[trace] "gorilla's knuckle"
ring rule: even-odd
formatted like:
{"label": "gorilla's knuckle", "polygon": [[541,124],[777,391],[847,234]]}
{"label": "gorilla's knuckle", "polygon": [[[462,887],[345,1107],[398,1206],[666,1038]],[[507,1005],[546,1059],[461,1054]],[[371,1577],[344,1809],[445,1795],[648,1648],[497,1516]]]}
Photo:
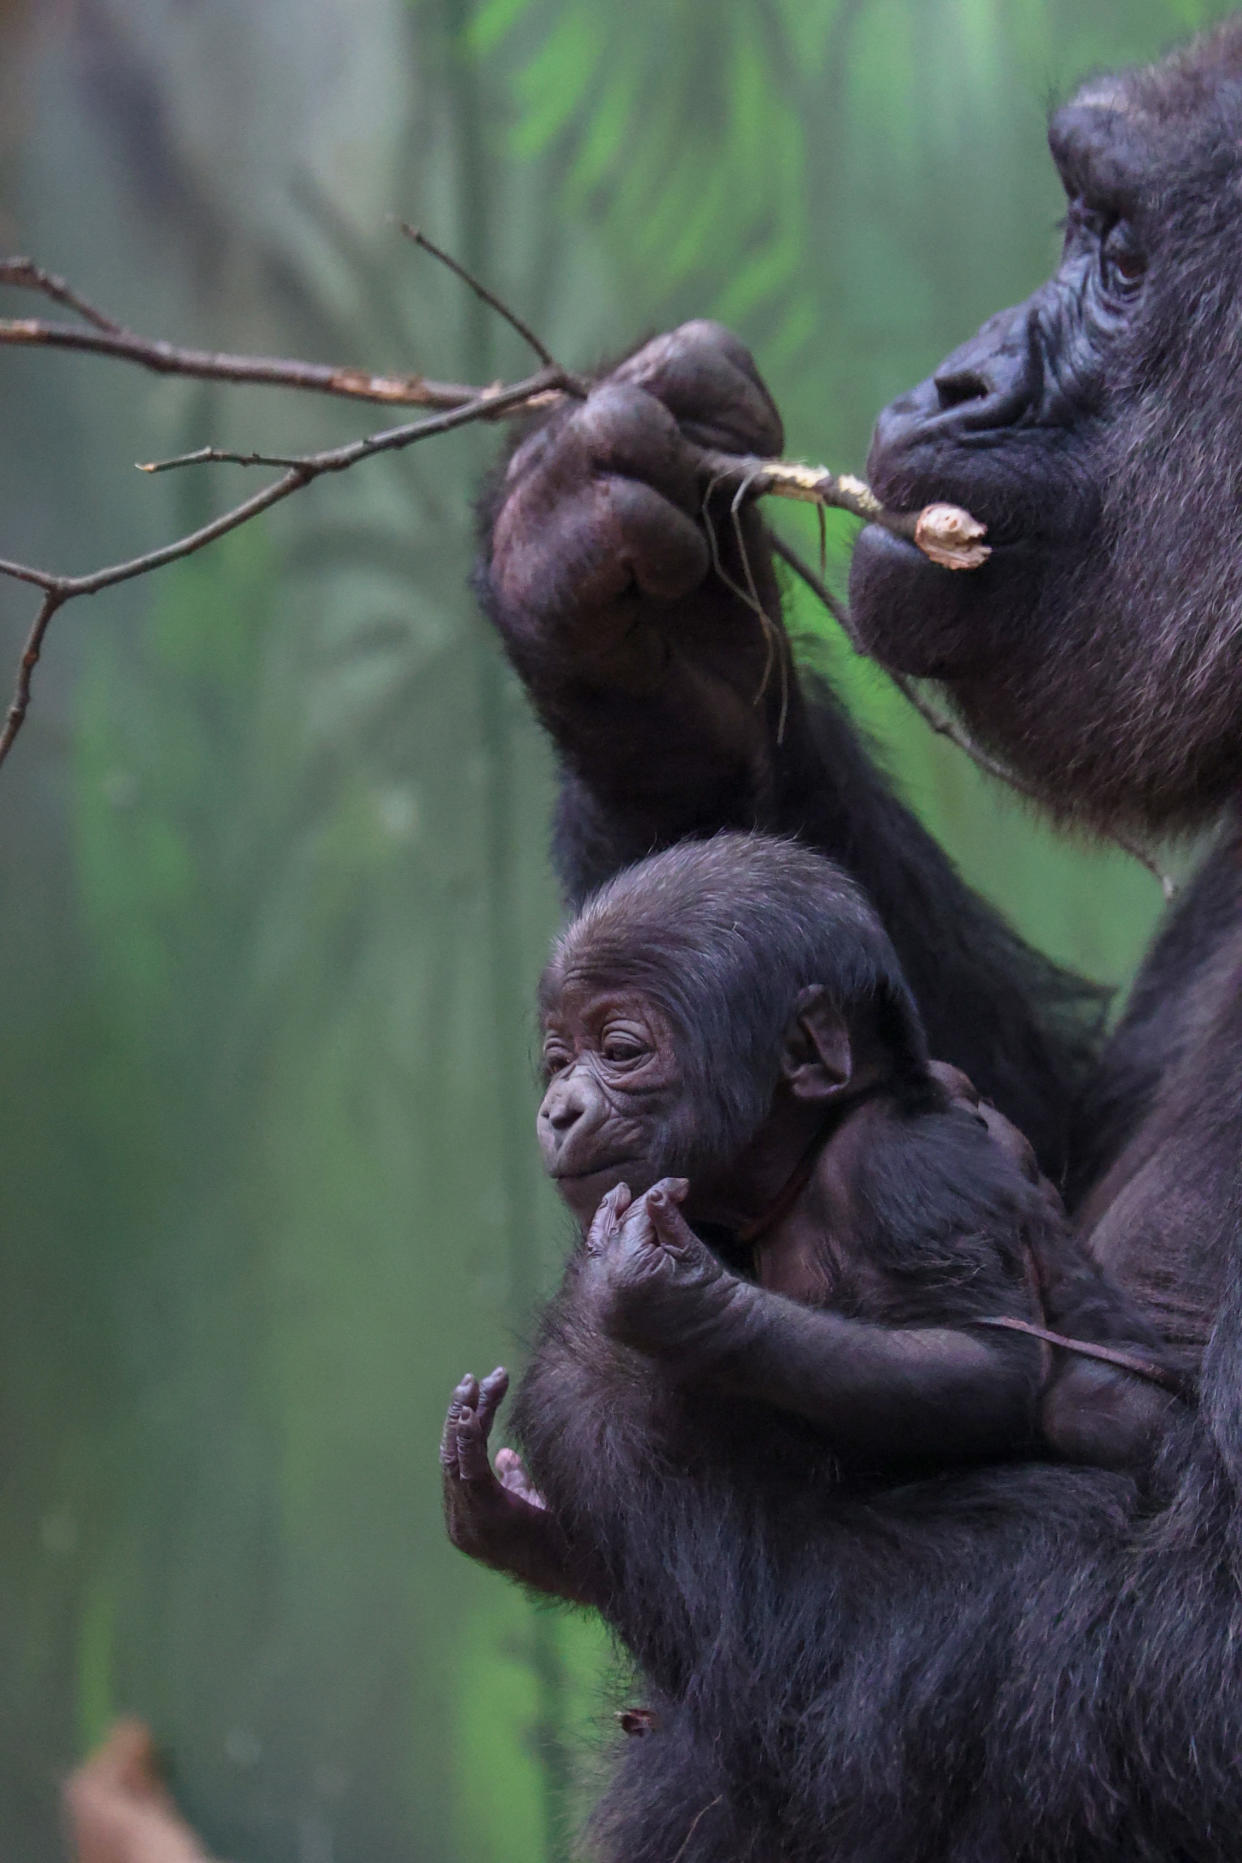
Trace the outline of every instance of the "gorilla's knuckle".
{"label": "gorilla's knuckle", "polygon": [[653,443],[662,449],[677,441],[677,427],[672,415],[659,399],[644,388],[625,382],[610,379],[594,389],[575,414],[571,423],[573,440],[585,447],[589,456],[598,463],[608,464],[621,457],[650,448]]}
{"label": "gorilla's knuckle", "polygon": [[712,319],[698,318],[689,320],[678,326],[671,334],[672,342],[685,352],[698,352],[709,358],[719,357],[754,374],[756,370],[751,350],[725,325]]}

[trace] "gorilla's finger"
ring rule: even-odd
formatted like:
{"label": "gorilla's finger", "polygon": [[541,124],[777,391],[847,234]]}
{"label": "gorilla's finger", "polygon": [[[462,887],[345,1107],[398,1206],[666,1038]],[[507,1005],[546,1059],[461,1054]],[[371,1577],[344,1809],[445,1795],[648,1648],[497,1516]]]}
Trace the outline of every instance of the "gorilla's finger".
{"label": "gorilla's finger", "polygon": [[648,486],[634,479],[613,477],[604,482],[620,542],[620,559],[644,594],[671,601],[689,594],[705,580],[710,564],[710,550],[702,529]]}
{"label": "gorilla's finger", "polygon": [[455,1477],[459,1475],[457,1429],[460,1413],[460,1406],[454,1401],[447,1412],[442,1432],[440,1446],[440,1461],[442,1470],[447,1474]]}
{"label": "gorilla's finger", "polygon": [[477,1412],[485,1437],[489,1432],[496,1412],[506,1396],[509,1386],[509,1375],[505,1367],[498,1367],[481,1382],[477,1407]]}
{"label": "gorilla's finger", "polygon": [[928,1070],[953,1100],[961,1100],[973,1108],[979,1105],[979,1095],[968,1075],[955,1065],[934,1059],[928,1065]]}
{"label": "gorilla's finger", "polygon": [[589,1226],[585,1245],[587,1253],[598,1254],[603,1251],[616,1233],[621,1219],[632,1203],[632,1194],[625,1182],[620,1182],[605,1194]]}
{"label": "gorilla's finger", "polygon": [[697,1245],[697,1239],[682,1215],[679,1205],[688,1191],[688,1182],[683,1179],[663,1179],[648,1193],[647,1204],[655,1234],[660,1245],[674,1253],[683,1254]]}
{"label": "gorilla's finger", "polygon": [[595,389],[569,422],[562,444],[580,444],[592,468],[644,480],[686,513],[696,513],[701,502],[700,473],[697,449],[687,441],[674,418],[660,400],[640,387],[613,380]]}
{"label": "gorilla's finger", "polygon": [[478,1384],[472,1373],[467,1373],[459,1381],[452,1394],[441,1436],[440,1453],[441,1466],[447,1474],[457,1475],[459,1471],[457,1428],[464,1407],[476,1403],[478,1395]]}
{"label": "gorilla's finger", "polygon": [[[606,610],[636,587],[670,600],[690,593],[704,582],[711,558],[705,537],[693,519],[653,488],[634,479],[594,472],[584,465],[580,481],[555,499],[540,499],[537,486],[524,486],[509,502],[496,525],[492,570],[493,587],[515,616],[510,626],[519,628],[524,614],[569,620]],[[604,650],[610,644],[606,633],[594,632],[591,642]]]}
{"label": "gorilla's finger", "polygon": [[506,1447],[496,1452],[495,1471],[498,1478],[507,1491],[516,1495],[542,1511],[546,1511],[547,1504],[543,1496],[531,1481],[521,1457],[516,1451]]}
{"label": "gorilla's finger", "polygon": [[1012,1160],[1030,1183],[1038,1183],[1041,1175],[1034,1150],[1024,1134],[990,1102],[979,1100],[978,1112],[990,1136]]}
{"label": "gorilla's finger", "polygon": [[487,1453],[486,1440],[478,1412],[472,1407],[462,1409],[457,1424],[457,1459],[461,1481],[468,1483],[489,1482],[493,1477]]}
{"label": "gorilla's finger", "polygon": [[706,320],[694,320],[654,339],[616,368],[612,380],[631,382],[657,396],[676,418],[687,436],[702,445],[769,456],[781,453],[785,441],[780,416],[745,345],[722,325]]}

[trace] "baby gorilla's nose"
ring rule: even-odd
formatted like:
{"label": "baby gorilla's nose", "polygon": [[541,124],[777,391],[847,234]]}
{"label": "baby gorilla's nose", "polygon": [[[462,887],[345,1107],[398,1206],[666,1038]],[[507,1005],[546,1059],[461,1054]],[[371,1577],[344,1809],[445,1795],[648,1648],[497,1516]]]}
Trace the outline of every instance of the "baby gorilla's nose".
{"label": "baby gorilla's nose", "polygon": [[587,1107],[587,1098],[579,1082],[572,1076],[552,1082],[545,1095],[540,1111],[540,1121],[558,1135],[564,1135],[580,1120]]}

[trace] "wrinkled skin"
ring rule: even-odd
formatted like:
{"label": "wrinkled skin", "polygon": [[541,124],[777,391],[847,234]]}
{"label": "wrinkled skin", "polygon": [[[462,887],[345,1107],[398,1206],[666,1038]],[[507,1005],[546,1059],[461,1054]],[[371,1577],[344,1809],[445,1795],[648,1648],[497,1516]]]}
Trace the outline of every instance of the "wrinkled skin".
{"label": "wrinkled skin", "polygon": [[543,1060],[547,1086],[537,1117],[537,1131],[545,1169],[583,1228],[589,1223],[605,1193],[623,1181],[641,1193],[663,1174],[662,1164],[683,1150],[684,1085],[671,1029],[657,1007],[635,992],[602,992],[579,987],[568,989],[544,1027]]}

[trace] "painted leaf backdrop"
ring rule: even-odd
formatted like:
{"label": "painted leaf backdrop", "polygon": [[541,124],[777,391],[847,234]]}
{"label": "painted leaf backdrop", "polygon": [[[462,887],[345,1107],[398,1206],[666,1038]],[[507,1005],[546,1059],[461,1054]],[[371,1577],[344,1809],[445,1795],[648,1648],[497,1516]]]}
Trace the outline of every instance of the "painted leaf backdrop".
{"label": "painted leaf backdrop", "polygon": [[[557,907],[544,853],[549,761],[466,595],[472,489],[490,442],[471,433],[312,491],[268,527],[61,619],[0,816],[0,1100],[4,1137],[0,1368],[5,1440],[0,1536],[0,1818],[9,1851],[37,1863],[60,1856],[55,1777],[121,1707],[149,1714],[169,1750],[178,1789],[217,1851],[237,1863],[554,1858],[621,1675],[590,1627],[551,1618],[449,1553],[439,1526],[433,1447],[446,1391],[465,1366],[517,1360],[566,1238],[532,1160],[529,993]],[[463,374],[520,367],[518,344],[393,232],[387,213],[418,219],[526,310],[565,361],[584,365],[681,316],[724,316],[750,340],[789,418],[791,449],[845,467],[862,463],[872,412],[999,304],[1031,288],[1053,247],[1057,198],[1038,151],[1046,100],[1092,63],[1145,55],[1216,8],[1142,0],[686,0],[674,10],[653,0],[267,0],[252,8],[188,8],[178,0],[85,0],[75,9],[0,8],[0,64],[13,105],[0,144],[3,243],[36,252],[134,325],[195,340]],[[361,431],[357,411],[147,381],[103,364],[1,354],[0,544],[7,554],[79,567],[152,542],[223,503],[236,476],[135,480],[126,462],[202,442],[289,447]],[[968,868],[1037,937],[1100,974],[1122,977],[1155,913],[1152,882],[1122,861],[1065,852],[979,783],[802,604],[797,609],[910,793]],[[13,650],[27,605],[0,587],[0,640]],[[849,526],[831,538],[839,575]]]}

